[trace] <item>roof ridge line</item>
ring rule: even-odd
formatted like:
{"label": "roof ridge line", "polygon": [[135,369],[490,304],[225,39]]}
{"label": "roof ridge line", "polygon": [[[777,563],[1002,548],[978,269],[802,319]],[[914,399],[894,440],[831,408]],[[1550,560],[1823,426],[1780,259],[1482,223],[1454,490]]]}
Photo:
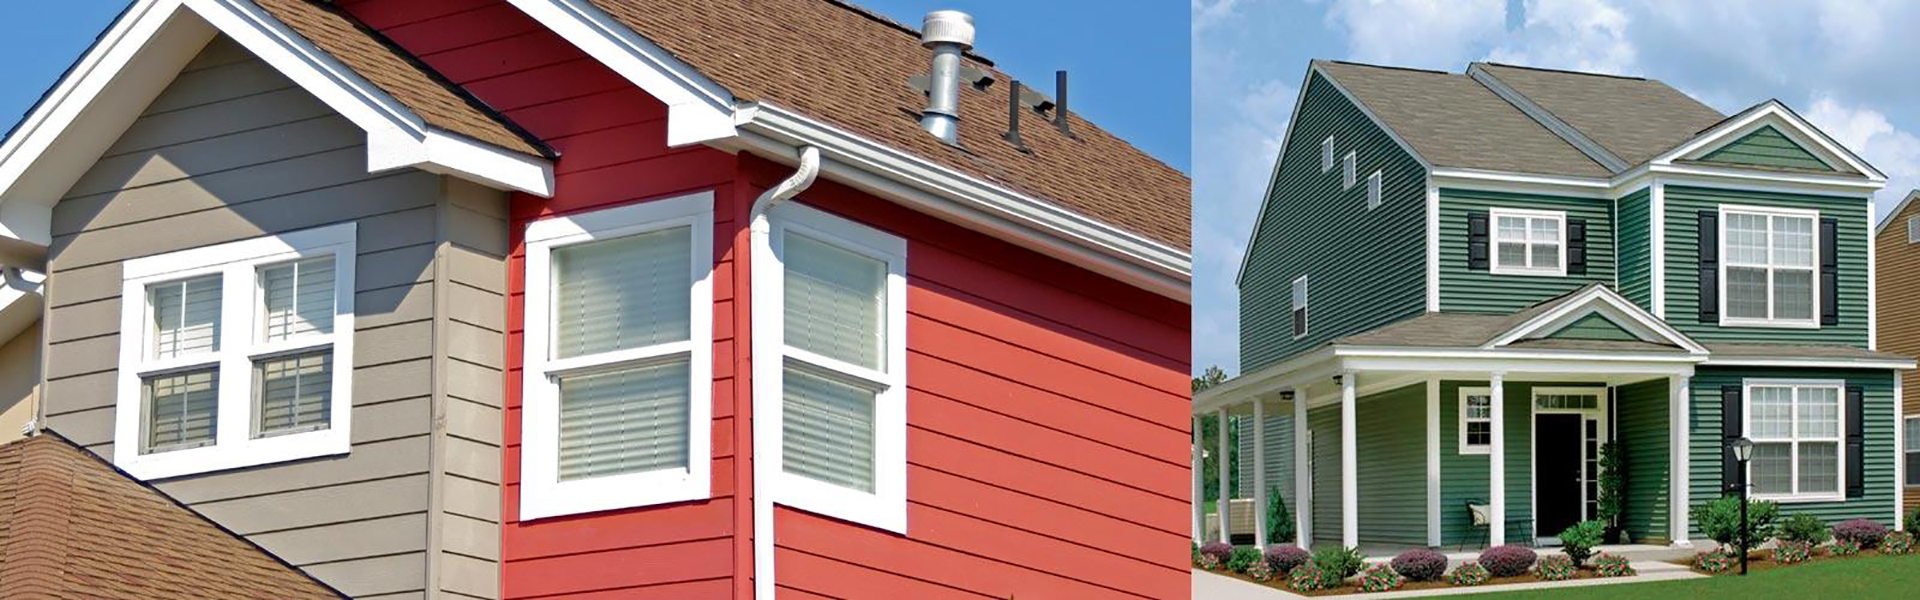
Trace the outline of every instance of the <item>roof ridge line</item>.
{"label": "roof ridge line", "polygon": [[1612,78],[1634,81],[1654,82],[1658,81],[1641,76],[1634,76],[1553,68],[1511,64],[1491,61],[1473,61],[1469,64],[1482,64],[1492,66],[1575,75]]}
{"label": "roof ridge line", "polygon": [[1368,63],[1350,60],[1330,59],[1312,59],[1312,61],[1317,62],[1384,69],[1444,75],[1458,76],[1464,74],[1447,71],[1402,66]]}

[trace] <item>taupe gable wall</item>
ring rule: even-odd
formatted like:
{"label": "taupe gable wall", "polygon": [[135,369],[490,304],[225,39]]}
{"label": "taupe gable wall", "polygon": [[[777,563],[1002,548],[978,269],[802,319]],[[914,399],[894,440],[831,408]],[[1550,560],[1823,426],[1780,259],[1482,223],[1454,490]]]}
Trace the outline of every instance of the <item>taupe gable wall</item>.
{"label": "taupe gable wall", "polygon": [[358,222],[352,442],[350,454],[164,480],[159,489],[338,588],[359,597],[498,596],[501,412],[506,244],[505,194],[413,169],[368,174],[363,132],[223,37],[215,39],[54,208],[49,268],[45,399],[49,426],[104,457],[112,457],[122,260],[348,221]]}

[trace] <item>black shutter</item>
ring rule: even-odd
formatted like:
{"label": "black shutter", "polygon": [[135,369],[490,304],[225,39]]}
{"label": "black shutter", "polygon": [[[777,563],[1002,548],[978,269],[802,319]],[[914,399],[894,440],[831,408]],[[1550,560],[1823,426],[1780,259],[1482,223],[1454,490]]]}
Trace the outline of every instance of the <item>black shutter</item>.
{"label": "black shutter", "polygon": [[1586,222],[1582,219],[1569,219],[1567,223],[1567,274],[1572,275],[1584,275],[1587,271],[1587,247]]}
{"label": "black shutter", "polygon": [[1719,258],[1717,212],[1712,210],[1703,210],[1698,212],[1698,228],[1699,250],[1698,279],[1699,297],[1698,318],[1701,323],[1717,324],[1719,319]]}
{"label": "black shutter", "polygon": [[1744,474],[1728,443],[1744,435],[1744,423],[1742,389],[1740,385],[1726,385],[1721,388],[1722,409],[1723,459],[1722,481],[1724,485],[1745,485]]}
{"label": "black shutter", "polygon": [[1468,221],[1468,265],[1470,270],[1484,271],[1489,270],[1489,233],[1488,212],[1470,212],[1467,217]]}
{"label": "black shutter", "polygon": [[1845,390],[1845,419],[1847,424],[1846,439],[1846,457],[1847,469],[1845,474],[1846,490],[1846,498],[1857,499],[1864,496],[1863,462],[1864,458],[1863,389],[1858,386],[1847,386]]}
{"label": "black shutter", "polygon": [[1839,324],[1838,298],[1837,235],[1838,222],[1836,218],[1827,217],[1821,219],[1820,225],[1819,276],[1821,310],[1820,323],[1824,326],[1834,326]]}

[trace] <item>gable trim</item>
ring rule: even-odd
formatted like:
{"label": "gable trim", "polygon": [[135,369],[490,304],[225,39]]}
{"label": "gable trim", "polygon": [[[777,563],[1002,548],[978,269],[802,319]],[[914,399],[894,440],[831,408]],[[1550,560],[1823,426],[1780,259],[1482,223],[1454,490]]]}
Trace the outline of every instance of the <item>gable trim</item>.
{"label": "gable trim", "polygon": [[368,171],[410,167],[465,178],[491,187],[548,196],[553,192],[552,161],[504,149],[434,127],[379,88],[247,0],[138,0],[100,37],[0,146],[0,234],[12,241],[5,245],[9,255],[43,251],[50,240],[51,209],[65,191],[215,35],[224,34],[368,134]]}
{"label": "gable trim", "polygon": [[508,0],[511,4],[582,51],[668,106],[667,145],[676,147],[734,137],[736,105],[731,93],[667,51],[586,0]]}
{"label": "gable trim", "polygon": [[1692,139],[1652,159],[1649,163],[1656,166],[1670,166],[1674,160],[1696,158],[1771,125],[1783,135],[1811,153],[1837,171],[1850,169],[1865,176],[1869,181],[1884,185],[1886,176],[1851,151],[1839,144],[1778,100],[1770,99],[1746,110],[1701,133]]}
{"label": "gable trim", "polygon": [[1675,345],[1697,355],[1706,355],[1707,349],[1665,322],[1654,317],[1604,285],[1595,285],[1564,300],[1557,306],[1531,318],[1482,345],[1482,349],[1495,349],[1523,339],[1543,337],[1589,315],[1598,313],[1647,342]]}
{"label": "gable trim", "polygon": [[1920,198],[1920,189],[1916,189],[1911,191],[1894,207],[1884,217],[1880,219],[1874,230],[1876,237],[1883,233],[1894,221],[1899,220],[1896,218],[1914,202],[1916,198]]}

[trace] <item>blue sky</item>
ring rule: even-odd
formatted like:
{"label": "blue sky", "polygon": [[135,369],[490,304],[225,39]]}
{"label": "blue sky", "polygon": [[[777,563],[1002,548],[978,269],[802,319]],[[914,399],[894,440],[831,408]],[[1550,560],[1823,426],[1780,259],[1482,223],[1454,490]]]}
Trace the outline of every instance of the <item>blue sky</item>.
{"label": "blue sky", "polygon": [[[978,33],[976,50],[1013,75],[1051,94],[1055,69],[1069,70],[1071,108],[1182,171],[1190,172],[1187,119],[1189,104],[1187,73],[1189,45],[1185,8],[1171,0],[1131,3],[1123,10],[1111,10],[1109,3],[1092,0],[1013,2],[1002,0],[862,0],[862,4],[916,28],[927,11],[958,8],[975,16]],[[10,58],[0,65],[0,124],[10,127],[126,4],[128,0],[63,0],[59,2],[7,2],[0,10],[0,54]]]}
{"label": "blue sky", "polygon": [[1782,1],[1559,0],[1191,0],[1195,235],[1194,371],[1216,364],[1232,375],[1238,372],[1238,296],[1233,279],[1309,59],[1339,59],[1461,72],[1475,60],[1641,76],[1661,80],[1728,114],[1771,98],[1780,99],[1890,176],[1889,186],[1876,199],[1882,214],[1920,182],[1920,82],[1910,61],[1920,56],[1920,39],[1911,26],[1920,22],[1920,3],[1883,0]]}

